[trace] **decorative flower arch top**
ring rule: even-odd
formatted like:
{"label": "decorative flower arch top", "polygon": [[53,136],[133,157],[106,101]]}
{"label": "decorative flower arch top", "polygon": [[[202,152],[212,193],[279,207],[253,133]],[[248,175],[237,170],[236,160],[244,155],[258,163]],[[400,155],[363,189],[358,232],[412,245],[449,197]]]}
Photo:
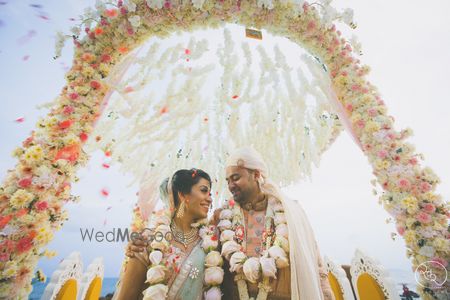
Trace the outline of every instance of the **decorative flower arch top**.
{"label": "decorative flower arch top", "polygon": [[[86,36],[79,39],[80,32],[74,31],[75,54],[73,66],[66,76],[67,83],[47,117],[39,123],[36,129],[13,154],[20,160],[14,170],[9,171],[0,191],[0,228],[8,233],[0,242],[0,268],[1,276],[0,297],[25,298],[31,290],[32,272],[40,256],[52,256],[44,248],[52,238],[53,231],[60,229],[67,216],[61,205],[74,198],[70,195],[70,184],[76,179],[75,171],[89,159],[82,150],[105,106],[104,100],[109,90],[105,80],[112,67],[129,52],[152,36],[166,36],[176,31],[218,26],[225,23],[238,23],[247,27],[264,28],[271,33],[289,38],[320,59],[327,68],[339,105],[344,110],[340,114],[341,121],[347,121],[371,164],[378,183],[384,189],[380,199],[387,211],[395,218],[398,232],[404,239],[414,268],[427,261],[434,263],[433,270],[438,277],[443,277],[443,269],[437,265],[447,266],[449,259],[448,206],[434,191],[439,180],[430,169],[421,167],[413,146],[404,141],[412,133],[409,129],[399,132],[394,129],[392,118],[388,116],[386,108],[375,87],[365,79],[369,69],[354,58],[354,50],[331,22],[338,18],[351,24],[351,13],[347,11],[339,15],[329,4],[329,0],[316,5],[299,0],[272,1],[268,0],[177,1],[163,0],[120,0],[116,5],[99,3],[96,11],[87,11],[84,23]],[[424,298],[432,298],[445,293],[445,287],[440,289],[428,280],[421,291]]]}

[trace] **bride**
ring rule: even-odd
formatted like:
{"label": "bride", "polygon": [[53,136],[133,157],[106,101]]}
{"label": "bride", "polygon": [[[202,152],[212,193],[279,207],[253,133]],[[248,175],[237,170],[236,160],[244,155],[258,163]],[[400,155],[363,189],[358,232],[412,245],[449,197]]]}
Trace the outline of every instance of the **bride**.
{"label": "bride", "polygon": [[223,279],[222,259],[220,254],[217,250],[218,240],[215,228],[204,225],[211,203],[211,179],[207,173],[199,169],[181,169],[174,174],[171,180],[167,179],[161,186],[162,195],[166,194],[169,210],[156,212],[152,218],[149,228],[152,233],[151,237],[147,237],[147,247],[145,251],[135,254],[129,259],[122,275],[121,281],[113,299],[175,299],[191,300],[204,299],[221,299],[220,285]]}

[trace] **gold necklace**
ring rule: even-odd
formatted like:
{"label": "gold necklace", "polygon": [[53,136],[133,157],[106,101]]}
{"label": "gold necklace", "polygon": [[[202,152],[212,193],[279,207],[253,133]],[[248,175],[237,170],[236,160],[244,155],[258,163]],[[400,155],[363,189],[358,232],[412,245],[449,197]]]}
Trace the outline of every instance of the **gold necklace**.
{"label": "gold necklace", "polygon": [[175,222],[172,222],[170,226],[174,239],[178,242],[184,245],[185,248],[190,244],[195,241],[198,237],[198,228],[193,228],[186,233],[185,233],[177,226]]}

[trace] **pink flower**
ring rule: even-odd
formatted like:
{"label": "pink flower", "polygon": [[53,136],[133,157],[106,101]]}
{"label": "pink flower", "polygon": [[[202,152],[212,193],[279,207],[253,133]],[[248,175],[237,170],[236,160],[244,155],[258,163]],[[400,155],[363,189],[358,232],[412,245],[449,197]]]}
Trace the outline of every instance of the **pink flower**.
{"label": "pink flower", "polygon": [[58,124],[59,128],[63,130],[68,128],[72,126],[73,122],[72,120],[65,120],[63,121]]}
{"label": "pink flower", "polygon": [[91,88],[95,89],[96,90],[101,88],[101,83],[95,80],[91,81],[90,84]]}
{"label": "pink flower", "polygon": [[105,15],[110,18],[114,18],[118,16],[118,10],[116,9],[106,9],[105,11]]}
{"label": "pink flower", "polygon": [[418,161],[417,158],[414,157],[410,159],[409,162],[411,165],[416,165]]}
{"label": "pink flower", "polygon": [[346,106],[346,110],[350,112],[354,111],[353,110],[353,108],[352,104],[347,104]]}
{"label": "pink flower", "polygon": [[30,186],[32,182],[32,177],[28,177],[24,178],[20,180],[19,180],[18,184],[21,188],[25,188]]}
{"label": "pink flower", "polygon": [[398,186],[402,189],[407,190],[405,189],[409,189],[410,185],[410,183],[408,179],[403,178],[398,181]]}
{"label": "pink flower", "polygon": [[423,210],[427,213],[431,214],[435,212],[436,209],[434,205],[430,203],[428,203],[424,205]]}
{"label": "pink flower", "polygon": [[36,203],[36,208],[38,211],[42,211],[47,209],[48,208],[48,204],[47,201],[40,201]]}
{"label": "pink flower", "polygon": [[0,229],[3,229],[9,222],[12,218],[11,214],[6,216],[0,216]]}
{"label": "pink flower", "polygon": [[426,192],[430,191],[431,187],[431,185],[427,182],[423,181],[422,183],[421,181],[420,188],[422,192]]}
{"label": "pink flower", "polygon": [[26,252],[27,251],[31,249],[33,245],[32,242],[32,238],[28,237],[24,237],[17,242],[16,246],[16,250],[20,253]]}
{"label": "pink flower", "polygon": [[1,262],[5,262],[9,260],[9,254],[7,253],[1,253],[0,256],[0,260]]}
{"label": "pink flower", "polygon": [[[436,265],[439,264],[440,264],[445,267],[447,267],[448,263],[448,261],[442,258],[438,257],[434,257],[432,260],[432,262],[436,262]],[[437,266],[441,267],[439,265]]]}
{"label": "pink flower", "polygon": [[74,112],[74,110],[73,106],[66,106],[63,111],[64,114],[67,115],[68,115]]}
{"label": "pink flower", "polygon": [[80,96],[78,94],[74,92],[75,93],[71,93],[70,92],[69,97],[71,100],[75,100]]}
{"label": "pink flower", "polygon": [[386,150],[380,150],[377,154],[379,158],[382,158],[383,159],[387,157],[388,153]]}
{"label": "pink flower", "polygon": [[397,228],[396,228],[398,233],[399,233],[400,236],[404,236],[403,235],[405,231],[405,228],[402,226],[397,226]]}
{"label": "pink flower", "polygon": [[365,121],[363,120],[358,120],[356,123],[357,126],[362,129],[362,127],[363,129],[365,125]]}
{"label": "pink flower", "polygon": [[374,117],[378,114],[378,112],[375,108],[371,108],[367,111],[369,115],[369,116]]}
{"label": "pink flower", "polygon": [[424,212],[420,212],[417,216],[417,220],[422,223],[430,223],[432,220],[431,216],[428,214]]}

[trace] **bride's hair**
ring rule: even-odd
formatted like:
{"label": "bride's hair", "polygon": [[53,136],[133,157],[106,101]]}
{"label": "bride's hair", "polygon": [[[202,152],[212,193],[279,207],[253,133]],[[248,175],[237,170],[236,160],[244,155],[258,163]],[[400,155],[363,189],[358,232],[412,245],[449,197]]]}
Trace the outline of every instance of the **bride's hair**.
{"label": "bride's hair", "polygon": [[211,188],[212,182],[210,177],[204,170],[194,168],[190,170],[185,169],[181,169],[175,172],[172,178],[171,182],[171,186],[174,202],[175,209],[178,206],[180,201],[178,195],[178,191],[185,195],[190,193],[193,186],[199,182],[201,178],[206,179],[209,183]]}

